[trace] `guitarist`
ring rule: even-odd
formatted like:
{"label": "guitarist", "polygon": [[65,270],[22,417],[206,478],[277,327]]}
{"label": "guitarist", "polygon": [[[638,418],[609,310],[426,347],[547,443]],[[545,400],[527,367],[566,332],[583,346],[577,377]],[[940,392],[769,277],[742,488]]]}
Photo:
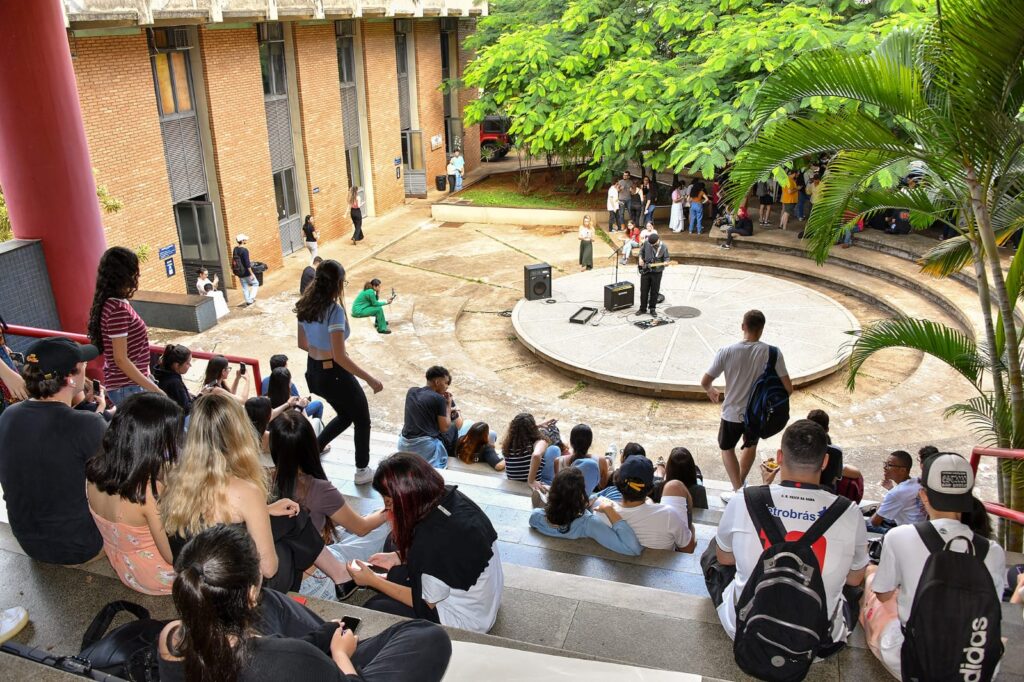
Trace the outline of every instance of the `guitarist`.
{"label": "guitarist", "polygon": [[659,235],[653,231],[641,245],[638,259],[639,271],[641,275],[640,307],[638,313],[645,314],[649,311],[652,316],[656,316],[656,308],[664,268],[669,262],[669,252],[664,243],[659,241]]}

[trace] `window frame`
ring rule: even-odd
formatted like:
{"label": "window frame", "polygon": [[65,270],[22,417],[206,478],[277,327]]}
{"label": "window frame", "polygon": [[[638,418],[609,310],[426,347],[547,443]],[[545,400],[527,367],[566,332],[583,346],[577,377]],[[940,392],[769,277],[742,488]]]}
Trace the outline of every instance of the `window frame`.
{"label": "window frame", "polygon": [[[165,121],[196,116],[194,91],[190,56],[191,46],[176,46],[172,37],[173,28],[149,28],[147,32],[149,47],[151,71],[158,115],[161,121]],[[164,113],[164,100],[161,92],[160,81],[157,68],[157,59],[159,55],[166,55],[170,89],[174,111],[170,113]],[[178,95],[179,75],[171,57],[171,53],[182,53],[185,83],[190,100],[190,108],[186,110],[181,110]],[[167,37],[168,46],[158,48],[156,37],[157,31]]]}
{"label": "window frame", "polygon": [[[261,71],[261,81],[263,88],[265,100],[288,98],[287,56],[285,46],[283,22],[263,22],[258,25],[257,37],[260,55]],[[281,73],[279,75],[275,66],[275,56],[280,56]],[[267,73],[263,72],[265,62]],[[264,49],[267,53],[264,60]],[[270,92],[267,91],[269,81]]]}

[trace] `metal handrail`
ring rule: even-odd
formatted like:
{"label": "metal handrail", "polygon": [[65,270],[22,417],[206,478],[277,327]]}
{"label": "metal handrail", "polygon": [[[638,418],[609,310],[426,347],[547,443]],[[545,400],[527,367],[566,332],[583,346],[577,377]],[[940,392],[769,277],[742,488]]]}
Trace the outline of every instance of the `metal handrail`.
{"label": "metal handrail", "polygon": [[[982,447],[978,446],[972,449],[970,464],[976,475],[982,455],[1001,459],[1024,460],[1024,450]],[[996,516],[1024,525],[1024,512],[1017,511],[998,503],[983,502],[987,511]]]}
{"label": "metal handrail", "polygon": [[[83,334],[9,324],[6,333],[11,336],[20,336],[34,338],[63,337],[82,344],[88,344],[92,341]],[[254,358],[193,350],[191,354],[193,358],[204,359],[208,360],[217,355],[222,355],[230,362],[247,365],[252,368],[252,378],[254,385],[254,395],[259,396],[261,388],[262,380],[259,360]],[[158,357],[163,353],[165,346],[150,344],[149,348],[150,354]]]}

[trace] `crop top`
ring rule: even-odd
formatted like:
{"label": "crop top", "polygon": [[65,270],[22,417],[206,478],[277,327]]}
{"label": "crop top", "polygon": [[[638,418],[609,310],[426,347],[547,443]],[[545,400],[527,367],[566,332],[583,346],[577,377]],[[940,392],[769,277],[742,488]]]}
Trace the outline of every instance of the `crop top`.
{"label": "crop top", "polygon": [[329,351],[332,347],[330,339],[330,333],[339,331],[343,332],[345,340],[349,337],[350,331],[345,310],[338,303],[333,303],[322,322],[300,322],[309,346]]}

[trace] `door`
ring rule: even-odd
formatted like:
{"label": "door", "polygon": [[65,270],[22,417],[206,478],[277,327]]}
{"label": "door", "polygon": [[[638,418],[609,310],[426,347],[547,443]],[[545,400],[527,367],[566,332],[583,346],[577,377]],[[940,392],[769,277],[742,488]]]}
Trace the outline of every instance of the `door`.
{"label": "door", "polygon": [[294,167],[289,167],[273,174],[282,254],[286,256],[304,247],[301,228],[301,221],[295,192]]}
{"label": "door", "polygon": [[208,201],[199,199],[180,202],[174,206],[175,215],[181,248],[181,259],[185,275],[185,288],[187,294],[200,295],[195,288],[195,282],[200,268],[207,268],[211,279],[217,275],[222,283],[226,281],[223,272],[220,246],[213,205]]}

